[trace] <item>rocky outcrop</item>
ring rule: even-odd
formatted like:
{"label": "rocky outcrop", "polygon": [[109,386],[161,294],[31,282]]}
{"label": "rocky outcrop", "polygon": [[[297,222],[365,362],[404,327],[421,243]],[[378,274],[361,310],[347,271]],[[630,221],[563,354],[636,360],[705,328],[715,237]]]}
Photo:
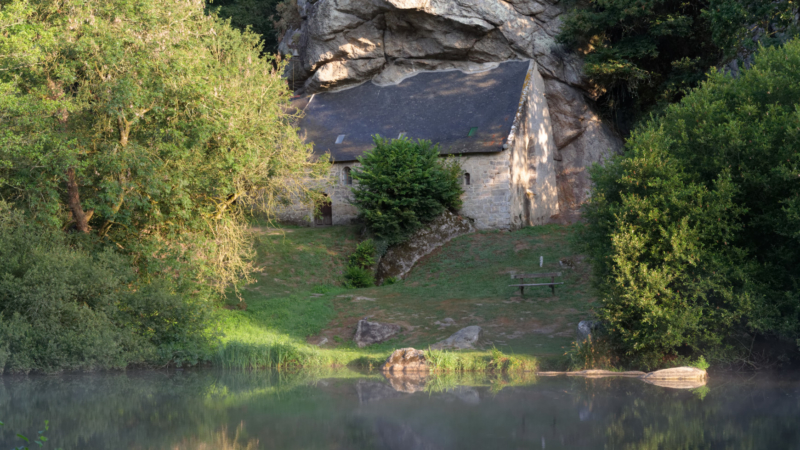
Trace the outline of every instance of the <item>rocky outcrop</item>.
{"label": "rocky outcrop", "polygon": [[370,322],[362,318],[358,323],[354,339],[358,347],[362,348],[374,344],[382,342],[390,338],[400,332],[401,328],[398,324],[386,324],[375,322]]}
{"label": "rocky outcrop", "polygon": [[395,351],[388,357],[381,369],[382,373],[396,375],[408,373],[417,373],[421,372],[428,373],[430,369],[428,365],[424,352],[413,348],[404,348]]}
{"label": "rocky outcrop", "polygon": [[555,137],[560,214],[556,219],[563,222],[576,220],[575,210],[589,197],[590,183],[587,168],[596,162],[602,161],[621,148],[621,141],[592,108],[592,88],[582,74],[581,61],[577,55],[566,52],[555,40],[561,25],[562,3],[557,0],[297,0],[302,23],[287,32],[280,45],[281,51],[293,55],[285,74],[295,89],[307,94],[334,89],[342,89],[371,80],[379,84],[392,84],[423,70],[485,70],[495,63],[513,59],[534,59],[543,78]]}
{"label": "rocky outcrop", "polygon": [[479,341],[481,332],[481,326],[469,326],[460,330],[449,337],[431,346],[431,349],[437,350],[450,349],[458,350],[467,349],[473,349],[475,345]]}
{"label": "rocky outcrop", "polygon": [[467,219],[446,211],[439,217],[415,233],[405,242],[389,249],[379,262],[377,273],[377,277],[379,284],[390,277],[403,278],[411,270],[417,261],[456,237],[476,231],[474,225]]}

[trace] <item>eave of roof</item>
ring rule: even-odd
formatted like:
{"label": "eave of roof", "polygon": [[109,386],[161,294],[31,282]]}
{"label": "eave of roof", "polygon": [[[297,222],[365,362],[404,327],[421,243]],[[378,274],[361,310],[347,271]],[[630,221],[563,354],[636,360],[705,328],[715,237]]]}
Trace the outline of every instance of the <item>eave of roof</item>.
{"label": "eave of roof", "polygon": [[[373,148],[372,135],[396,138],[402,133],[411,138],[429,140],[440,145],[442,154],[494,153],[502,151],[514,125],[525,86],[529,67],[529,61],[508,61],[491,70],[470,74],[457,71],[435,72],[422,72],[393,86],[378,86],[370,82],[343,91],[323,93],[293,100],[293,106],[306,112],[299,124],[306,141],[314,143],[314,152],[318,155],[329,153],[334,162],[354,161],[365,152]],[[344,135],[342,144],[336,144],[337,138]],[[471,137],[469,131],[476,129]]]}

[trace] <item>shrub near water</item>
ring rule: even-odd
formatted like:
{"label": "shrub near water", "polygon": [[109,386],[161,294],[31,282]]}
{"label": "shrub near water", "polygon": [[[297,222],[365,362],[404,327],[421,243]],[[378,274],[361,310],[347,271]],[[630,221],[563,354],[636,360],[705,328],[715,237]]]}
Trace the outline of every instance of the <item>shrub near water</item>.
{"label": "shrub near water", "polygon": [[163,363],[172,359],[185,362],[197,362],[207,351],[206,324],[208,317],[207,309],[202,302],[177,294],[174,285],[163,279],[147,284],[138,281],[129,259],[110,249],[88,249],[77,244],[70,244],[63,233],[25,222],[20,213],[11,211],[0,204],[0,371],[14,373],[35,370],[45,372],[107,368],[123,368],[132,363]]}
{"label": "shrub near water", "polygon": [[709,73],[709,81],[630,137],[626,155],[593,172],[596,191],[585,213],[588,223],[581,239],[591,256],[603,302],[598,315],[608,323],[609,332],[628,357],[646,366],[658,366],[665,356],[693,353],[704,348],[720,348],[734,332],[755,332],[776,335],[792,342],[800,335],[800,189],[800,41],[794,40],[780,48],[765,49],[757,56],[754,65],[737,79],[718,73]]}
{"label": "shrub near water", "polygon": [[358,183],[354,190],[355,203],[369,230],[380,239],[386,240],[390,245],[401,242],[415,231],[441,214],[447,209],[458,209],[461,205],[460,166],[453,160],[440,160],[438,147],[425,140],[414,141],[407,138],[389,140],[377,136],[373,139],[376,147],[359,158],[362,168],[353,171],[353,177]]}

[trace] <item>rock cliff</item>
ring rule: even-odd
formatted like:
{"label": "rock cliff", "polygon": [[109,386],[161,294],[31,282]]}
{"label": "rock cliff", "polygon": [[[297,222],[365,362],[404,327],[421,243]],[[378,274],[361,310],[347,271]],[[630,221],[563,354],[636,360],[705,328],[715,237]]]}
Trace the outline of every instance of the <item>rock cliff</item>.
{"label": "rock cliff", "polygon": [[306,94],[352,86],[370,80],[378,84],[393,84],[421,70],[451,70],[476,71],[489,69],[498,62],[514,59],[536,60],[539,71],[545,80],[546,97],[551,117],[556,147],[557,173],[561,220],[570,221],[575,218],[575,211],[589,196],[590,184],[587,168],[621,149],[621,141],[593,110],[589,83],[582,75],[580,58],[566,51],[554,40],[560,28],[563,9],[558,0],[297,0],[302,24],[287,31],[279,47],[283,53],[293,55],[286,74],[295,89]]}

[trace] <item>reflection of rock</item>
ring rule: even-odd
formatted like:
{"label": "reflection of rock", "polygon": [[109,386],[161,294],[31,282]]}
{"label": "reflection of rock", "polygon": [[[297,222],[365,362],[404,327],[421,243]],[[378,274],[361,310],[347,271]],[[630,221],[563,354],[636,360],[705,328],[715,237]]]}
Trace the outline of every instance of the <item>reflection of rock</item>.
{"label": "reflection of rock", "polygon": [[358,323],[354,340],[360,348],[377,343],[383,342],[396,334],[400,331],[401,327],[395,324],[386,324],[375,322],[370,322],[362,318]]}
{"label": "reflection of rock", "polygon": [[603,327],[601,321],[595,321],[588,320],[579,322],[577,329],[577,336],[576,340],[578,343],[582,343],[591,335],[596,338],[603,332]]}
{"label": "reflection of rock", "polygon": [[447,393],[453,395],[461,401],[468,404],[472,405],[476,405],[480,404],[480,397],[479,393],[475,388],[466,386],[459,386],[451,390],[448,390]]}
{"label": "reflection of rock", "polygon": [[481,331],[481,327],[477,326],[470,326],[460,330],[446,339],[431,346],[431,348],[436,350],[449,349],[472,349],[479,340]]}
{"label": "reflection of rock", "polygon": [[434,450],[438,448],[437,446],[427,440],[422,436],[414,431],[411,427],[405,424],[395,423],[380,419],[375,421],[375,429],[380,441],[382,445],[378,448],[383,448],[389,450]]}
{"label": "reflection of rock", "polygon": [[363,380],[359,380],[356,385],[356,388],[360,404],[385,400],[402,396],[402,393],[397,391],[384,383]]}
{"label": "reflection of rock", "polygon": [[675,368],[665,369],[649,373],[644,378],[645,381],[663,380],[700,381],[707,379],[707,374],[705,370],[692,367],[679,367]]}
{"label": "reflection of rock", "polygon": [[652,379],[642,378],[646,383],[661,387],[676,389],[693,389],[701,387],[706,385],[706,380],[674,380]]}
{"label": "reflection of rock", "polygon": [[428,373],[430,369],[427,363],[424,352],[413,348],[405,348],[403,349],[395,350],[387,359],[383,366],[381,367],[381,371],[385,373],[390,373],[395,375],[399,374],[415,372],[421,372]]}
{"label": "reflection of rock", "polygon": [[398,374],[389,372],[385,372],[384,374],[393,389],[398,392],[407,393],[413,393],[424,390],[427,380],[428,372],[411,372]]}

